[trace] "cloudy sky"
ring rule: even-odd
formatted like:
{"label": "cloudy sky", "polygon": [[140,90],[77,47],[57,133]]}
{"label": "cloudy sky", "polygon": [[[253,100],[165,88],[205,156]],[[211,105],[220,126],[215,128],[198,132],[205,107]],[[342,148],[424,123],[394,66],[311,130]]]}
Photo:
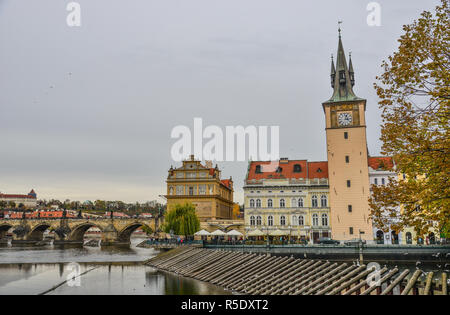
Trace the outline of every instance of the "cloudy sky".
{"label": "cloudy sky", "polygon": [[[165,192],[165,181],[169,166],[177,164],[171,160],[170,149],[175,140],[170,138],[171,129],[178,125],[193,127],[193,117],[202,117],[204,125],[230,126],[271,125],[280,126],[280,155],[295,159],[326,160],[324,117],[321,105],[332,93],[329,81],[330,55],[337,50],[337,20],[343,20],[342,33],[345,52],[351,51],[356,74],[355,93],[367,100],[368,145],[371,156],[380,154],[380,112],[373,86],[382,61],[395,50],[403,25],[411,22],[424,10],[432,10],[438,0],[381,0],[381,26],[368,26],[367,21],[367,1],[361,0],[282,0],[79,0],[81,11],[81,27],[69,27],[66,22],[68,0],[0,0],[0,191],[8,193],[26,193],[33,187],[41,198],[53,198],[77,200],[98,199],[133,201],[153,200]],[[224,177],[232,176],[235,182],[236,200],[242,201],[242,188],[247,162],[220,162]]]}

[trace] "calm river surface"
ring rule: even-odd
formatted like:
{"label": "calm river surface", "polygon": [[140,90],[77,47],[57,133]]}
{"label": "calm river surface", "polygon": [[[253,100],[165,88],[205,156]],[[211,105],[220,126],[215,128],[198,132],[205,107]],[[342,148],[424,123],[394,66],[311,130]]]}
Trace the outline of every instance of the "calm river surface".
{"label": "calm river surface", "polygon": [[[51,246],[43,247],[0,247],[0,295],[17,294],[39,294],[43,293],[60,295],[65,294],[147,294],[158,295],[181,294],[228,294],[230,293],[218,287],[203,282],[158,271],[152,267],[144,266],[140,263],[154,256],[158,253],[152,249],[137,248],[136,245],[143,239],[133,239],[130,248],[112,248],[104,249],[96,247],[71,247],[60,248]],[[74,271],[77,267],[82,275],[78,278],[80,282],[64,283]]]}

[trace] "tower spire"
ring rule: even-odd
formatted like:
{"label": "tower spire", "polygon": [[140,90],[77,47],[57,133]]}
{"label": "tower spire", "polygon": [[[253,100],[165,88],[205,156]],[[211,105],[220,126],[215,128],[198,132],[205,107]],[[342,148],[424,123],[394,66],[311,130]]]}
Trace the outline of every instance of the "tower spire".
{"label": "tower spire", "polygon": [[331,85],[332,89],[334,87],[334,83],[335,79],[336,71],[334,63],[333,54],[331,56],[331,75],[330,73],[331,81]]}
{"label": "tower spire", "polygon": [[349,52],[349,73],[351,82],[351,86],[353,87],[355,83],[354,73],[352,61],[351,56],[351,52]]}
{"label": "tower spire", "polygon": [[345,54],[342,42],[341,29],[341,25],[342,21],[339,21],[338,34],[339,32],[338,45],[335,70],[333,59],[332,62],[332,72],[331,77],[332,81],[333,95],[329,101],[332,102],[347,101],[359,99],[354,93],[352,88],[354,84],[354,77],[353,66],[350,57],[350,69],[348,68]]}

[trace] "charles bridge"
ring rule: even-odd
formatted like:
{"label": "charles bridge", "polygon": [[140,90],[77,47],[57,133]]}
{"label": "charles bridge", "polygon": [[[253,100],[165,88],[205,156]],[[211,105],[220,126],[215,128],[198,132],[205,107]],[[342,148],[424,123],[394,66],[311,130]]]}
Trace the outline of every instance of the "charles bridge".
{"label": "charles bridge", "polygon": [[153,218],[97,218],[93,219],[79,218],[64,218],[58,219],[39,218],[35,219],[0,219],[0,242],[7,242],[8,231],[12,231],[12,244],[34,244],[44,240],[44,232],[48,230],[54,232],[55,237],[54,244],[84,244],[84,235],[90,228],[95,227],[101,231],[101,246],[116,245],[129,245],[131,234],[137,229],[144,226],[148,227],[153,231],[157,231],[160,226],[161,220]]}

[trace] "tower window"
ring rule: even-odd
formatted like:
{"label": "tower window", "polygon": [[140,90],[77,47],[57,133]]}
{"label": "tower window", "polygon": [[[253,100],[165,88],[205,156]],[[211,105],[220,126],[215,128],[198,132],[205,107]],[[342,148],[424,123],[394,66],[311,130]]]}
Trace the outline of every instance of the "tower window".
{"label": "tower window", "polygon": [[347,180],[347,187],[351,187],[351,181],[349,180]]}
{"label": "tower window", "polygon": [[351,214],[352,210],[352,205],[348,205],[348,212],[350,212]]}
{"label": "tower window", "polygon": [[349,227],[349,234],[352,235],[353,235],[353,227]]}
{"label": "tower window", "polygon": [[348,139],[348,132],[344,132],[344,139]]}
{"label": "tower window", "polygon": [[349,163],[349,156],[345,156],[345,162],[348,163]]}

